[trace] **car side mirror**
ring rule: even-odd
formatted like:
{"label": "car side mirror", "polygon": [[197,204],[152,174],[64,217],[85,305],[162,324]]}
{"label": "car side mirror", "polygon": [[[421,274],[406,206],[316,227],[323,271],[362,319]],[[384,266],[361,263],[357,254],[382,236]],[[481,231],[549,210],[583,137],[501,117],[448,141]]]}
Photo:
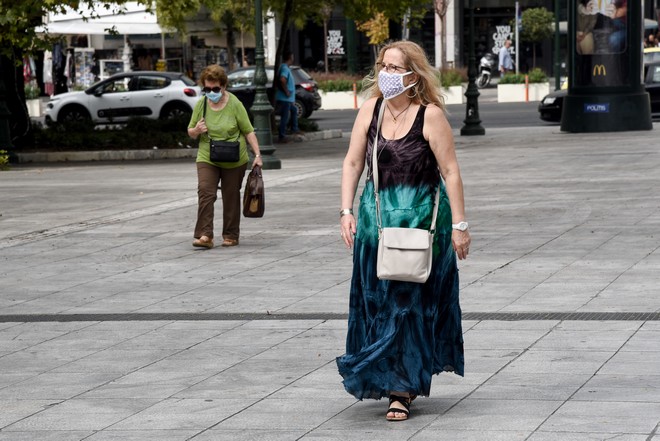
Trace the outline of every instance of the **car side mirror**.
{"label": "car side mirror", "polygon": [[97,97],[101,97],[103,94],[103,89],[101,88],[97,88],[93,93],[93,95]]}

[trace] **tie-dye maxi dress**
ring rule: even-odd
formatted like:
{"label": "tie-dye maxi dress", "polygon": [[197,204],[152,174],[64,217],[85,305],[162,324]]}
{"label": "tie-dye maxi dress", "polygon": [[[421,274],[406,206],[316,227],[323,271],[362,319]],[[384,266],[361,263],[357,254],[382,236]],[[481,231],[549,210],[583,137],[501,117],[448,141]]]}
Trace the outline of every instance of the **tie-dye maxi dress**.
{"label": "tie-dye maxi dress", "polygon": [[358,399],[386,397],[393,391],[429,396],[432,375],[447,370],[463,376],[464,364],[458,272],[455,255],[451,242],[451,211],[435,158],[422,132],[426,107],[420,107],[412,127],[408,134],[396,140],[386,140],[379,134],[378,148],[379,180],[382,218],[383,226],[430,228],[436,186],[442,185],[433,253],[433,265],[430,277],[425,284],[380,280],[376,276],[377,248],[378,244],[375,205],[371,167],[372,140],[375,136],[378,111],[382,102],[378,100],[369,130],[366,160],[368,167],[368,178],[360,201],[353,256],[354,262],[351,286],[346,353],[336,360],[346,390]]}

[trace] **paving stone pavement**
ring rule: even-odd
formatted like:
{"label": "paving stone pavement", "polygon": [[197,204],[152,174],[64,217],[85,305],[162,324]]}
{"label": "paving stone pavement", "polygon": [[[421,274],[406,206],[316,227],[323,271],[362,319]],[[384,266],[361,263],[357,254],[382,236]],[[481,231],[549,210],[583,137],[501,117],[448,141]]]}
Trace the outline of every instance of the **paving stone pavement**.
{"label": "paving stone pavement", "polygon": [[487,128],[485,137],[456,137],[473,240],[470,259],[460,262],[466,357],[466,377],[444,374],[435,377],[431,397],[416,400],[407,423],[385,422],[385,401],[357,401],[344,392],[334,361],[344,350],[351,254],[341,245],[337,227],[341,162],[349,141],[346,137],[277,146],[283,169],[265,171],[267,208],[263,219],[242,219],[241,245],[230,249],[195,250],[191,245],[196,209],[196,175],[191,160],[19,165],[0,175],[0,441],[367,440],[519,440],[542,441],[591,440],[660,441],[660,155],[656,127],[648,132],[565,134],[555,126],[518,129]]}

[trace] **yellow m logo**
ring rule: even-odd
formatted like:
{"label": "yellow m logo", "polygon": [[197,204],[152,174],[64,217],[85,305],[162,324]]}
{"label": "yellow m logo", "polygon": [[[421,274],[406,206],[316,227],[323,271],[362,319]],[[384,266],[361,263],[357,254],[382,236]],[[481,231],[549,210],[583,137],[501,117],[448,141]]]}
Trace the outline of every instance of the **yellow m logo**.
{"label": "yellow m logo", "polygon": [[596,75],[602,76],[606,76],[607,74],[605,66],[601,64],[598,64],[593,67],[593,71],[592,76],[598,76]]}

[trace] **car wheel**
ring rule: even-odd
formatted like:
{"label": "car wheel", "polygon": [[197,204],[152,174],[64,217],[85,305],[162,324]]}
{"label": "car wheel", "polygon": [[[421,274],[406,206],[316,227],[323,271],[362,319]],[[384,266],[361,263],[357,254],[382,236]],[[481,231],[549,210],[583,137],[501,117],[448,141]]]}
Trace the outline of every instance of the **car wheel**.
{"label": "car wheel", "polygon": [[294,104],[295,108],[296,107],[298,118],[306,118],[308,115],[306,111],[306,109],[302,101],[298,100],[296,100]]}
{"label": "car wheel", "polygon": [[87,121],[91,120],[91,116],[87,110],[83,107],[79,105],[70,105],[63,108],[59,113],[58,118],[58,122],[66,122]]}
{"label": "car wheel", "polygon": [[161,112],[160,119],[171,119],[186,118],[190,118],[192,113],[190,108],[184,104],[180,103],[172,103],[164,106]]}

